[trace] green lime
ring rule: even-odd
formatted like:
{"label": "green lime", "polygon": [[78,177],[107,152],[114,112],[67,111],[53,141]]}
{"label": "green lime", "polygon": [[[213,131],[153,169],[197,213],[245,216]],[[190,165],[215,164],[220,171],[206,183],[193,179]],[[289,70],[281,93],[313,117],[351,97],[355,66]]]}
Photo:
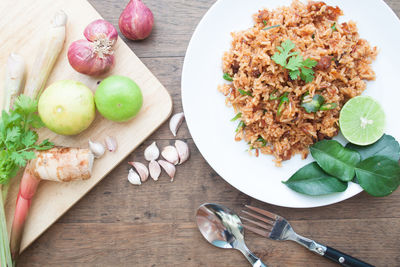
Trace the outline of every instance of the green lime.
{"label": "green lime", "polygon": [[95,93],[95,101],[98,111],[106,118],[113,121],[121,122],[129,120],[137,115],[142,106],[143,99],[141,91],[138,85],[134,81],[127,77],[114,75],[103,80],[99,85]]}
{"label": "green lime", "polygon": [[357,97],[350,99],[343,107],[340,113],[339,123],[342,134],[351,143],[359,145],[368,145],[375,142],[383,135],[385,126],[385,115],[383,109],[377,101],[368,96],[357,96]]}

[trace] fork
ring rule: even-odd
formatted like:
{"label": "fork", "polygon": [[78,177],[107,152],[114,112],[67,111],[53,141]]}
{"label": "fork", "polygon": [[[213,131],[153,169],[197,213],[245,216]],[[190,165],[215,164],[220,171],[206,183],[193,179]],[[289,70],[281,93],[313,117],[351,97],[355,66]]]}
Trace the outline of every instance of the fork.
{"label": "fork", "polygon": [[243,225],[244,228],[250,231],[270,239],[282,241],[289,240],[293,241],[305,247],[311,251],[316,253],[344,266],[349,267],[374,267],[374,266],[341,252],[328,246],[323,245],[312,240],[304,237],[296,233],[286,219],[278,215],[249,205],[244,206],[257,214],[245,210],[241,211],[245,214],[259,221],[256,221],[240,216],[242,220],[250,223],[258,227]]}

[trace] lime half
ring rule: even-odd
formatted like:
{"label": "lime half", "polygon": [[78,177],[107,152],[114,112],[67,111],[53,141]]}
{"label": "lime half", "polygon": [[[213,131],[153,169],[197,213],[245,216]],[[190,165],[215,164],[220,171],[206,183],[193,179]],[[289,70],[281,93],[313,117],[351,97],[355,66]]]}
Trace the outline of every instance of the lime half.
{"label": "lime half", "polygon": [[359,145],[368,145],[375,142],[383,135],[385,126],[385,114],[380,104],[372,98],[368,96],[357,96],[357,97],[350,99],[343,107],[340,113],[339,123],[342,134],[351,143]]}

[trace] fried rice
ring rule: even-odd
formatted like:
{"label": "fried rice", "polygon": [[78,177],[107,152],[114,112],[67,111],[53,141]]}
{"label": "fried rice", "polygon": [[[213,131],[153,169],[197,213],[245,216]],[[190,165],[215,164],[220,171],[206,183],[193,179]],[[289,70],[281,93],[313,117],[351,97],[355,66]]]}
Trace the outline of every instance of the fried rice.
{"label": "fried rice", "polygon": [[[226,96],[226,103],[239,113],[239,126],[235,137],[236,141],[245,140],[258,157],[259,152],[273,155],[277,166],[281,166],[281,161],[288,160],[297,153],[306,158],[308,154],[308,147],[319,140],[332,138],[339,133],[338,121],[341,107],[350,99],[361,94],[366,88],[366,80],[375,80],[375,74],[370,65],[377,55],[377,49],[359,37],[355,21],[339,23],[338,19],[343,13],[339,7],[329,6],[322,2],[309,2],[305,4],[296,0],[288,7],[281,7],[271,11],[267,9],[261,10],[253,16],[254,26],[246,30],[231,33],[233,39],[230,50],[223,54],[223,72],[232,77],[233,81],[219,86],[218,90]],[[313,69],[315,77],[312,82],[306,83],[302,79],[293,80],[289,77],[288,70],[275,63],[271,58],[285,40],[291,40],[296,46],[293,51],[298,51],[305,58],[315,59],[318,63]],[[312,98],[316,93],[324,97],[326,103],[335,103],[336,107],[330,110],[323,110],[308,113],[301,105],[303,97],[307,94]],[[279,99],[270,99],[272,93],[281,96],[287,92],[287,100],[278,115]]]}

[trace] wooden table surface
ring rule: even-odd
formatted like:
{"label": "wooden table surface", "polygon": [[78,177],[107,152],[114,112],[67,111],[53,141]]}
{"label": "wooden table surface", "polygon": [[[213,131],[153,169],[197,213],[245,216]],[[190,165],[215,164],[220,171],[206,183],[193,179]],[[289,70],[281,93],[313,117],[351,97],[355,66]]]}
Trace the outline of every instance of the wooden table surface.
{"label": "wooden table surface", "polygon": [[[193,142],[185,122],[178,133],[178,138],[188,142],[191,150],[191,160],[178,167],[175,181],[171,183],[164,172],[158,182],[149,181],[141,186],[132,186],[126,179],[129,165],[123,162],[24,252],[21,256],[20,266],[250,266],[239,252],[214,248],[204,240],[197,228],[194,217],[197,207],[204,202],[216,202],[240,211],[243,204],[249,204],[273,211],[287,218],[298,232],[313,239],[318,240],[377,266],[400,266],[400,190],[387,197],[375,198],[363,193],[340,203],[321,208],[305,209],[293,209],[277,207],[257,201],[233,188],[215,173],[201,155]],[[168,89],[174,101],[174,112],[182,112],[180,88],[180,83],[183,60],[190,37],[201,18],[215,0],[144,0],[154,13],[156,24],[150,39],[140,42],[127,42],[131,48]],[[293,243],[271,241],[246,232],[247,245],[270,266],[337,266]],[[166,123],[124,161],[144,161],[143,150],[155,140],[160,147],[173,143],[174,139]],[[89,0],[105,19],[117,26],[119,15],[128,1],[108,0]],[[399,17],[400,15],[400,0],[386,0]]]}

